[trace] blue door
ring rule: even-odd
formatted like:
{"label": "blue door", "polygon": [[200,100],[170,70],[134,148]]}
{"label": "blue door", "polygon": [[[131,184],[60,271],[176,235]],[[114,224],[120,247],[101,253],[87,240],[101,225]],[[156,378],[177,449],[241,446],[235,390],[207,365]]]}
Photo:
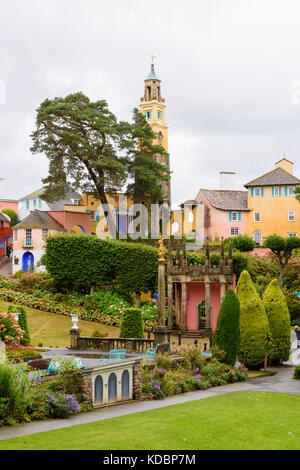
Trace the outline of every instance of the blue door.
{"label": "blue door", "polygon": [[103,380],[101,375],[98,375],[95,380],[94,385],[94,404],[102,404],[103,402]]}
{"label": "blue door", "polygon": [[34,258],[33,254],[29,252],[25,252],[23,255],[22,260],[22,270],[27,273],[30,268],[33,272],[34,266]]}
{"label": "blue door", "polygon": [[130,378],[128,370],[125,370],[122,375],[122,400],[130,399],[129,398],[129,380]]}
{"label": "blue door", "polygon": [[111,373],[109,377],[108,384],[108,400],[109,402],[113,402],[117,400],[117,378],[115,373]]}

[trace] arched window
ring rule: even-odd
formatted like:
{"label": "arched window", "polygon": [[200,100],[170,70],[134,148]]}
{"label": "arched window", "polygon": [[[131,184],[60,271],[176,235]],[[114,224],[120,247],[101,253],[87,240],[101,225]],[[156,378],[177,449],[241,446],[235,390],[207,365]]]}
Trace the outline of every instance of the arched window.
{"label": "arched window", "polygon": [[117,378],[115,373],[111,373],[109,377],[108,384],[108,401],[111,402],[116,401],[117,399]]}
{"label": "arched window", "polygon": [[124,370],[123,374],[122,375],[122,400],[130,399],[129,398],[129,382],[130,378],[128,370]]}
{"label": "arched window", "polygon": [[253,235],[253,239],[258,245],[262,245],[262,236],[261,232],[257,231],[256,232],[255,231]]}
{"label": "arched window", "polygon": [[94,404],[102,404],[103,402],[103,380],[101,375],[98,375],[95,380],[94,385]]}

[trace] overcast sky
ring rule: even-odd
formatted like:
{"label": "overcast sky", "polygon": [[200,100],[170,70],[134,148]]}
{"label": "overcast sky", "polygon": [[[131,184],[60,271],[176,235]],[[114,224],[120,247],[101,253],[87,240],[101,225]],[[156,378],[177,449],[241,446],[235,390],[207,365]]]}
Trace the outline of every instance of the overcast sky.
{"label": "overcast sky", "polygon": [[93,99],[106,99],[111,110],[121,119],[130,120],[133,107],[138,106],[150,65],[150,54],[157,55],[156,71],[162,81],[162,96],[166,98],[169,133],[169,149],[172,174],[172,207],[184,200],[194,198],[199,188],[219,189],[219,171],[237,171],[237,189],[242,189],[244,183],[274,168],[274,163],[284,155],[295,163],[294,174],[300,178],[300,0],[154,0],[150,2],[143,0],[11,0],[1,4],[0,17],[0,79],[6,88],[6,103],[0,105],[0,138],[1,176],[6,179],[0,183],[0,198],[19,198],[41,186],[41,178],[47,176],[48,162],[44,156],[32,156],[30,152],[30,134],[34,128],[35,110],[44,99],[81,91]]}

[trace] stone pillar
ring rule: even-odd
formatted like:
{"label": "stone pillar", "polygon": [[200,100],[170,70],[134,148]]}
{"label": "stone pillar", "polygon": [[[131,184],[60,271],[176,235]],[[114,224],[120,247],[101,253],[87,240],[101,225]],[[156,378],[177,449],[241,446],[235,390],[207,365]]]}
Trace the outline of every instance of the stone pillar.
{"label": "stone pillar", "polygon": [[158,302],[158,325],[154,333],[154,341],[155,345],[170,342],[170,330],[166,328],[165,309],[165,269],[166,261],[161,257],[158,261],[158,297],[159,295]]}
{"label": "stone pillar", "polygon": [[173,284],[174,283],[170,282],[168,284],[168,328],[170,328],[171,329],[173,325]]}
{"label": "stone pillar", "polygon": [[141,400],[142,398],[142,380],[141,363],[139,362],[134,364],[133,369],[133,399],[136,400]]}
{"label": "stone pillar", "polygon": [[221,304],[226,293],[226,283],[225,281],[221,281],[220,284],[220,302]]}
{"label": "stone pillar", "polygon": [[210,295],[210,282],[211,281],[207,280],[205,282],[205,308],[206,324],[206,328],[212,328],[211,308]]}
{"label": "stone pillar", "polygon": [[187,284],[186,282],[182,282],[182,294],[181,298],[182,314],[182,328],[185,330],[187,330],[187,297],[188,299],[187,292]]}
{"label": "stone pillar", "polygon": [[77,328],[72,327],[70,330],[70,349],[78,349],[78,339],[80,336],[80,328],[77,327]]}

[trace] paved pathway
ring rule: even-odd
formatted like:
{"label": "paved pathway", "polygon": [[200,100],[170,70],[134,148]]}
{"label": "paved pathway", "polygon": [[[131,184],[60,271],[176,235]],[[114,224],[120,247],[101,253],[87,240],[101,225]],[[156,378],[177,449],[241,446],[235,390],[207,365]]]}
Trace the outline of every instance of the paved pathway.
{"label": "paved pathway", "polygon": [[300,365],[300,348],[297,348],[297,344],[296,335],[294,331],[292,331],[291,334],[291,340],[292,344],[291,349],[291,354],[288,362],[287,363],[287,364],[295,366],[298,365]]}
{"label": "paved pathway", "polygon": [[0,274],[6,277],[7,277],[12,274],[12,256],[8,261],[7,257],[0,259]]}
{"label": "paved pathway", "polygon": [[28,423],[15,427],[11,427],[7,426],[0,428],[0,440],[63,428],[93,422],[144,411],[156,409],[168,406],[206,398],[230,392],[241,391],[263,391],[300,394],[300,381],[292,379],[294,367],[277,368],[277,374],[273,376],[256,378],[249,381],[212,388],[208,390],[191,392],[171,397],[158,401],[153,401],[133,402],[125,404],[119,404],[99,409],[92,412],[77,415],[67,420],[58,419]]}

